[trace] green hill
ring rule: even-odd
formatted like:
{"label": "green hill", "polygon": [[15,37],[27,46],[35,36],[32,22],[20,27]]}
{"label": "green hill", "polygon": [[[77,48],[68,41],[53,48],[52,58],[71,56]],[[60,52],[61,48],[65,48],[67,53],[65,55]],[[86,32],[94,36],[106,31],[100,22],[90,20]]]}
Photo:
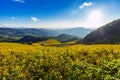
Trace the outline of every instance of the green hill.
{"label": "green hill", "polygon": [[107,44],[113,43],[111,44],[116,43],[120,43],[120,19],[116,19],[118,20],[115,20],[99,28],[95,30],[89,34],[83,39],[83,43],[91,44],[92,43],[109,43]]}
{"label": "green hill", "polygon": [[44,36],[42,37],[30,35],[26,35],[28,36],[25,36],[18,41],[18,42],[25,43],[29,43],[29,42],[33,43],[43,41],[45,41],[51,38],[49,37]]}
{"label": "green hill", "polygon": [[75,40],[79,40],[79,37],[73,36],[74,35],[65,34],[61,34],[56,37],[54,38],[61,42],[67,42]]}
{"label": "green hill", "polygon": [[48,39],[48,40],[40,42],[41,44],[46,45],[52,45],[61,44],[58,40],[54,39]]}

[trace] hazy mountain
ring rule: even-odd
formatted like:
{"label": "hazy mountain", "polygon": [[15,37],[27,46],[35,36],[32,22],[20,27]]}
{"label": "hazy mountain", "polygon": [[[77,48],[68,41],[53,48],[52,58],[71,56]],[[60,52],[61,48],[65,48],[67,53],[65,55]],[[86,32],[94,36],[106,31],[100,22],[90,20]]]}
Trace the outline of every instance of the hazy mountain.
{"label": "hazy mountain", "polygon": [[120,43],[120,19],[116,20],[115,20],[101,27],[96,30],[95,30],[89,34],[83,39],[83,43]]}
{"label": "hazy mountain", "polygon": [[54,30],[48,29],[44,29],[30,28],[2,28],[1,26],[0,31],[0,35],[10,36],[17,37],[23,37],[27,35],[43,36],[56,36],[64,33],[65,34],[73,35],[81,37],[84,37],[85,36],[92,31],[92,29],[80,28],[82,27],[76,28],[60,29]]}
{"label": "hazy mountain", "polygon": [[94,30],[92,29],[79,27],[76,28],[64,29],[55,30],[60,34],[63,34],[61,33],[68,34],[78,36],[83,38],[84,37],[92,31]]}
{"label": "hazy mountain", "polygon": [[0,35],[11,36],[18,37],[22,37],[27,35],[31,35],[42,36],[56,36],[57,34],[58,33],[52,30],[44,29],[30,28],[15,28],[17,29],[13,28],[0,28]]}

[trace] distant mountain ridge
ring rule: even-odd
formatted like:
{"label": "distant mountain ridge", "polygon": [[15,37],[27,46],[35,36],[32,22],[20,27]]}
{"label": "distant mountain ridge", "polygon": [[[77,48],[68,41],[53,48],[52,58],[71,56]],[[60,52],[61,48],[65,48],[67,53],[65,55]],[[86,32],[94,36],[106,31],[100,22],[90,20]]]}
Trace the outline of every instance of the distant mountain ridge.
{"label": "distant mountain ridge", "polygon": [[56,30],[58,33],[65,34],[73,35],[84,38],[84,37],[92,31],[94,30],[92,29],[80,27],[75,28],[63,29]]}
{"label": "distant mountain ridge", "polygon": [[83,37],[82,38],[86,36],[86,35],[92,31],[92,29],[88,29],[80,27],[78,28],[73,28],[63,29],[59,29],[55,30],[57,29],[53,30],[51,29],[47,29],[39,28],[41,29],[35,28],[5,28],[1,27],[0,30],[0,35],[1,35],[5,36],[3,35],[8,36],[19,37],[23,37],[27,35],[43,36],[57,36],[61,34],[65,34],[74,35],[79,37]]}
{"label": "distant mountain ridge", "polygon": [[86,44],[95,43],[109,43],[107,44],[114,43],[120,43],[120,19],[116,19],[118,20],[115,20],[97,29],[93,31],[89,34],[83,39],[83,43],[88,43]]}
{"label": "distant mountain ridge", "polygon": [[58,33],[52,30],[44,29],[30,28],[0,28],[0,35],[12,36],[17,37],[23,37],[27,35],[31,35],[42,36],[56,36],[57,34]]}

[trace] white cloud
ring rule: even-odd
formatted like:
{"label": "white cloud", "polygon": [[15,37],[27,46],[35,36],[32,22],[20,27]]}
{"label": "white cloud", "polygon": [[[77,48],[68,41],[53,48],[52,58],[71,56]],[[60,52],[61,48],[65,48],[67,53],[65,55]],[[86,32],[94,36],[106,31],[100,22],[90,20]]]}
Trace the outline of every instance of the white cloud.
{"label": "white cloud", "polygon": [[21,3],[25,3],[25,0],[13,0],[13,1]]}
{"label": "white cloud", "polygon": [[92,2],[84,2],[83,4],[79,6],[79,9],[84,9],[82,8],[87,7],[92,6]]}
{"label": "white cloud", "polygon": [[39,19],[35,17],[31,17],[31,20],[35,22],[39,21]]}

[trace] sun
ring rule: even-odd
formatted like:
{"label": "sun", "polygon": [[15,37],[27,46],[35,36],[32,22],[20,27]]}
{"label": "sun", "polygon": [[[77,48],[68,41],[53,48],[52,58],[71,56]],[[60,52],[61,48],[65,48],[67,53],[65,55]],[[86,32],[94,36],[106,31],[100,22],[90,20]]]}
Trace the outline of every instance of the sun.
{"label": "sun", "polygon": [[85,26],[89,27],[90,28],[97,28],[101,26],[105,23],[105,19],[104,21],[105,17],[104,19],[105,13],[103,10],[99,9],[94,9],[90,11],[87,13],[87,14],[85,19],[82,24]]}
{"label": "sun", "polygon": [[87,18],[89,21],[93,21],[98,22],[103,20],[103,11],[101,10],[96,10],[98,9],[94,10],[93,10],[88,13]]}

